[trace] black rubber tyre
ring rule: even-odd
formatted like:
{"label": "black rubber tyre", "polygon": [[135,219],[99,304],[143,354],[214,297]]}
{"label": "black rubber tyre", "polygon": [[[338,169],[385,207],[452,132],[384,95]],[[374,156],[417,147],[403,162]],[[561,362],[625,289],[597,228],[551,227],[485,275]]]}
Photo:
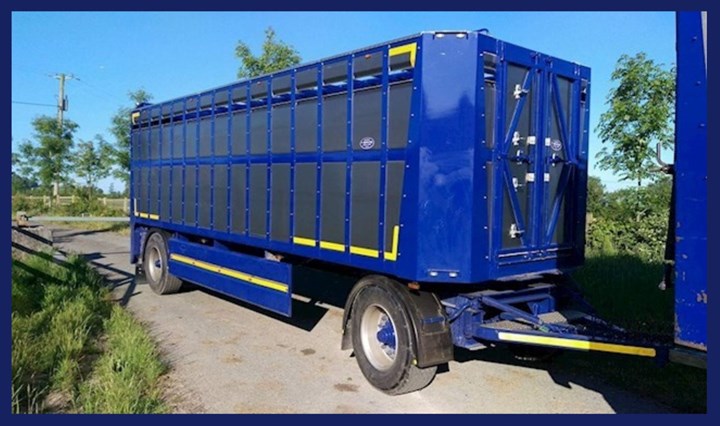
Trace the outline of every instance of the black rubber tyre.
{"label": "black rubber tyre", "polygon": [[534,346],[530,345],[511,344],[507,347],[513,355],[515,359],[528,362],[549,362],[560,353],[559,349],[551,347]]}
{"label": "black rubber tyre", "polygon": [[168,251],[167,240],[164,234],[160,232],[154,232],[148,237],[143,256],[143,267],[147,281],[150,287],[156,294],[163,295],[175,293],[180,289],[182,282],[180,279],[170,274],[168,270]]}
{"label": "black rubber tyre", "polygon": [[[407,314],[400,299],[389,286],[400,284],[383,277],[373,277],[376,282],[365,287],[357,296],[353,304],[351,318],[352,340],[355,357],[364,376],[376,388],[390,395],[399,395],[425,388],[435,377],[437,366],[419,369],[415,364],[413,335]],[[380,331],[379,323],[387,324],[388,319],[394,332],[395,349],[383,344],[376,335]]]}

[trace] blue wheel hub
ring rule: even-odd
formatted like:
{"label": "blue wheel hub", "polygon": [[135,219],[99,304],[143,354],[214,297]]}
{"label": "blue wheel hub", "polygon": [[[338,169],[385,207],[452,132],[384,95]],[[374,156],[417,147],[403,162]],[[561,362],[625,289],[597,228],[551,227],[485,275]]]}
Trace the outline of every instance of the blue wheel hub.
{"label": "blue wheel hub", "polygon": [[396,338],[393,325],[389,318],[385,318],[384,322],[379,325],[379,329],[376,336],[379,342],[393,349],[396,349]]}

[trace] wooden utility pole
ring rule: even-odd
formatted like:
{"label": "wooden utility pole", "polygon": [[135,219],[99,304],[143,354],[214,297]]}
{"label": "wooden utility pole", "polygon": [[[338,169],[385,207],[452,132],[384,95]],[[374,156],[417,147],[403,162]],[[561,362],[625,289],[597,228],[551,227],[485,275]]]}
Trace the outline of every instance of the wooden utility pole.
{"label": "wooden utility pole", "polygon": [[[65,95],[65,81],[74,78],[73,74],[67,75],[64,73],[59,73],[53,76],[59,80],[58,109],[57,116],[59,130],[62,136],[64,117],[64,113],[67,109],[67,99]],[[56,180],[53,184],[53,195],[55,198],[56,204],[59,204],[59,182]]]}

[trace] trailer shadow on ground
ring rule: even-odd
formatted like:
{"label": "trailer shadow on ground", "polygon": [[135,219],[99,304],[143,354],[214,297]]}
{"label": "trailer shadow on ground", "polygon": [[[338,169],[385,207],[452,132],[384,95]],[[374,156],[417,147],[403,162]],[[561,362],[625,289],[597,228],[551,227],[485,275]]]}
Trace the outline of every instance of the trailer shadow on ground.
{"label": "trailer shadow on ground", "polygon": [[[310,268],[300,267],[295,267],[293,271],[293,285],[292,316],[288,317],[268,311],[262,308],[212,290],[190,283],[184,283],[179,292],[201,291],[228,302],[270,317],[284,323],[309,332],[314,329],[328,311],[328,307],[343,309],[348,296],[353,286],[356,282],[356,278],[344,275],[322,271]],[[325,285],[320,286],[316,284],[320,279]],[[141,276],[139,283],[146,284]]]}
{"label": "trailer shadow on ground", "polygon": [[[578,387],[594,391],[601,395],[616,413],[637,413],[637,402],[632,392],[618,388],[616,384],[609,383],[603,376],[587,368],[584,358],[592,357],[592,354],[573,352],[575,351],[562,352],[548,360],[542,361],[526,361],[515,358],[509,348],[503,345],[495,347],[490,347],[476,351],[470,351],[459,348],[455,349],[455,362],[459,363],[474,362],[481,362],[513,366],[521,368],[545,371],[555,384],[564,388],[570,389]],[[659,402],[655,401],[659,412],[675,412],[676,410]],[[618,369],[626,369],[631,366],[625,364],[625,360],[616,357],[615,361]],[[439,369],[438,374],[446,374],[452,371],[452,363]],[[652,395],[643,395],[652,399]]]}

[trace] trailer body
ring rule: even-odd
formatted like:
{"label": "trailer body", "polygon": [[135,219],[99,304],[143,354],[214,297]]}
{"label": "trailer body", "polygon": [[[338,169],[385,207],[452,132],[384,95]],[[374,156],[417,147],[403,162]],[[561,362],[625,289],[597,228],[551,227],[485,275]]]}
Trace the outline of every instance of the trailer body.
{"label": "trailer body", "polygon": [[[497,40],[479,31],[424,33],[158,104],[142,106],[133,112],[131,177],[133,234],[132,261],[141,259],[145,232],[154,227],[174,234],[170,270],[193,281],[207,282],[210,275],[232,282],[231,287],[258,286],[237,276],[255,277],[256,283],[288,275],[270,266],[268,276],[231,268],[253,249],[348,266],[409,281],[433,283],[470,284],[581,266],[584,242],[589,90],[589,68]],[[286,287],[268,286],[243,292],[241,298],[289,314],[289,301],[278,310],[278,297],[289,299],[290,283],[280,279]],[[194,248],[200,239],[211,242],[212,247]]]}

